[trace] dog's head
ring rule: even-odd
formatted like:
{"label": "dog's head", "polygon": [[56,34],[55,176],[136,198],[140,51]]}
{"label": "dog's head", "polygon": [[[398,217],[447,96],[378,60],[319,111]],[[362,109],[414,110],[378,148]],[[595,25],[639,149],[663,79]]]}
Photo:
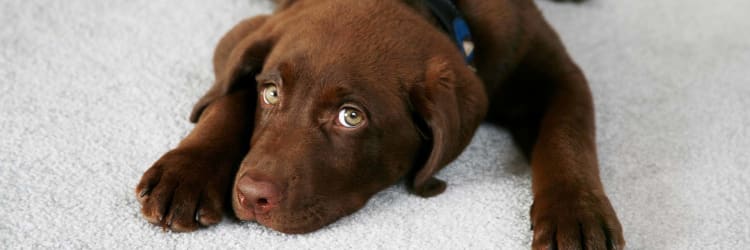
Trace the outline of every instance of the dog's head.
{"label": "dog's head", "polygon": [[451,41],[413,11],[399,4],[386,1],[323,1],[315,6],[293,6],[272,16],[258,29],[240,41],[228,56],[225,70],[217,73],[215,86],[196,104],[191,120],[196,121],[204,108],[214,100],[233,91],[247,89],[256,92],[255,121],[249,151],[237,172],[231,200],[237,217],[242,220],[253,220],[279,231],[289,233],[303,233],[315,230],[361,208],[372,195],[405,177],[412,192],[425,197],[440,194],[446,185],[431,176],[458,156],[469,141],[486,112],[487,100],[482,84],[466,66]]}

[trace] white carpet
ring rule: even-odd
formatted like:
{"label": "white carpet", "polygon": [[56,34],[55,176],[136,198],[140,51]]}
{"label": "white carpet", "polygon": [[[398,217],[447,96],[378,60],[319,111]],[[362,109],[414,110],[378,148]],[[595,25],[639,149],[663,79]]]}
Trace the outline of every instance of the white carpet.
{"label": "white carpet", "polygon": [[[445,194],[427,200],[408,194],[400,184],[375,196],[364,209],[315,233],[293,236],[280,234],[253,223],[239,223],[227,220],[215,227],[188,234],[166,233],[142,219],[133,189],[144,170],[163,153],[174,146],[193,126],[186,120],[192,105],[212,82],[211,53],[220,36],[241,18],[271,10],[266,1],[230,0],[209,1],[187,0],[120,0],[100,1],[4,0],[0,2],[0,215],[0,248],[100,249],[171,248],[386,249],[529,249],[530,243],[528,208],[531,202],[529,170],[505,131],[484,125],[466,152],[439,176],[450,184]],[[630,249],[738,249],[750,245],[750,28],[750,0],[594,0],[582,5],[538,2],[590,79],[596,102],[602,179],[624,228]]]}

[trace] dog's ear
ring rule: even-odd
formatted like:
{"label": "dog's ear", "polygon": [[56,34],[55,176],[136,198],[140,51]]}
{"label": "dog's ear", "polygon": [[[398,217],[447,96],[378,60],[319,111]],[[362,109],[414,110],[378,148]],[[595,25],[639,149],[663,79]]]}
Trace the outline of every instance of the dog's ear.
{"label": "dog's ear", "polygon": [[272,41],[266,37],[263,37],[250,35],[236,44],[227,57],[223,67],[215,72],[216,76],[215,83],[199,101],[195,105],[190,116],[190,121],[194,123],[198,121],[204,109],[214,101],[219,98],[237,90],[246,88],[252,90],[257,97],[255,76],[262,70],[265,59],[272,47]]}
{"label": "dog's ear", "polygon": [[474,132],[486,115],[488,102],[483,85],[476,75],[463,64],[449,61],[439,57],[428,60],[424,82],[415,84],[409,92],[412,106],[417,115],[417,124],[422,124],[423,133],[427,134],[425,149],[427,155],[423,166],[416,166],[408,183],[412,192],[423,197],[428,197],[443,193],[446,183],[432,176],[459,156],[462,151],[471,140]]}
{"label": "dog's ear", "polygon": [[292,5],[294,3],[298,1],[294,0],[275,0],[276,6],[277,6],[277,10],[280,10],[285,9]]}

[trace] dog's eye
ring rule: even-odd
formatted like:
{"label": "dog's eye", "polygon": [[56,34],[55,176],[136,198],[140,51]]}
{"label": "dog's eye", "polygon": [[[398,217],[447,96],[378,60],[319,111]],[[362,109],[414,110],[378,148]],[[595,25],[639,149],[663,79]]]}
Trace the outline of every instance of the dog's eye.
{"label": "dog's eye", "polygon": [[274,85],[267,85],[264,89],[262,94],[264,102],[268,104],[275,104],[279,102],[279,93],[277,87]]}
{"label": "dog's eye", "polygon": [[353,108],[346,107],[341,109],[339,113],[338,118],[339,123],[345,127],[349,128],[353,128],[359,126],[364,120],[364,118],[362,112],[358,110]]}

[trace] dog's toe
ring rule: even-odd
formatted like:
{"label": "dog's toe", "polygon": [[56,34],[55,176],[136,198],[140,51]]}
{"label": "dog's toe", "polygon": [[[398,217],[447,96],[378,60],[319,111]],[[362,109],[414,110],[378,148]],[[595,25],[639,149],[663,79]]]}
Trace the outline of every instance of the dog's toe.
{"label": "dog's toe", "polygon": [[168,181],[162,181],[149,192],[151,193],[143,198],[142,213],[148,222],[159,225],[163,225],[165,216],[167,213],[172,200],[174,184]]}
{"label": "dog's toe", "polygon": [[172,231],[183,232],[193,231],[198,228],[198,224],[195,218],[196,210],[200,193],[200,188],[194,184],[183,183],[176,188],[170,209],[169,215],[167,217],[167,225]]}
{"label": "dog's toe", "polygon": [[534,233],[532,249],[622,249],[625,245],[620,224],[606,196],[601,192],[584,192],[577,194],[553,193],[536,197],[531,209],[532,229]]}
{"label": "dog's toe", "polygon": [[216,167],[228,163],[205,157],[197,157],[198,153],[190,151],[186,152],[174,151],[166,154],[145,173],[136,188],[136,197],[142,205],[142,213],[148,222],[176,232],[187,232],[196,230],[201,226],[207,226],[215,224],[221,221],[223,209],[223,202],[232,183],[233,171],[215,171],[214,168],[225,169],[232,169],[226,166]]}
{"label": "dog's toe", "polygon": [[208,226],[216,224],[220,222],[222,218],[222,200],[216,199],[213,197],[217,197],[218,194],[211,194],[214,193],[210,190],[207,190],[207,194],[203,195],[199,203],[199,207],[195,216],[195,220],[202,226]]}

